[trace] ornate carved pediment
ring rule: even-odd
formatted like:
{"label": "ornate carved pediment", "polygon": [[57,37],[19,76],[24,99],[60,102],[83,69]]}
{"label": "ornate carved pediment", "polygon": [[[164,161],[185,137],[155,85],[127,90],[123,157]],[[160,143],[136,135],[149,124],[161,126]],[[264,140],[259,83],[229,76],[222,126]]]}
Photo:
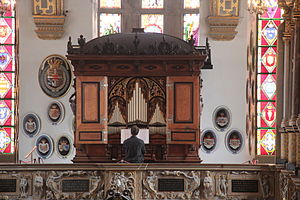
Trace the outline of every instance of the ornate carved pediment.
{"label": "ornate carved pediment", "polygon": [[239,0],[214,0],[210,1],[210,10],[211,14],[207,19],[210,28],[209,32],[209,36],[215,40],[230,40],[234,39],[234,38],[237,33],[236,28],[239,22]]}
{"label": "ornate carved pediment", "polygon": [[[46,182],[47,189],[46,190],[46,199],[52,199],[50,200],[57,199],[99,199],[97,198],[103,199],[104,193],[103,189],[104,185],[103,179],[101,175],[98,171],[51,171],[48,175]],[[74,193],[73,190],[77,190]]]}
{"label": "ornate carved pediment", "polygon": [[52,40],[59,39],[63,36],[64,32],[63,25],[64,25],[65,17],[63,9],[63,0],[55,0],[57,1],[49,0],[33,0],[33,15],[34,23],[36,24],[37,28],[35,31],[40,39],[48,40]]}
{"label": "ornate carved pediment", "polygon": [[[146,199],[200,199],[200,172],[198,171],[147,171],[143,176],[143,198]],[[159,185],[159,181],[163,180],[183,180],[183,184],[184,186],[183,191],[179,192],[169,191],[161,191],[161,190],[158,185]]]}

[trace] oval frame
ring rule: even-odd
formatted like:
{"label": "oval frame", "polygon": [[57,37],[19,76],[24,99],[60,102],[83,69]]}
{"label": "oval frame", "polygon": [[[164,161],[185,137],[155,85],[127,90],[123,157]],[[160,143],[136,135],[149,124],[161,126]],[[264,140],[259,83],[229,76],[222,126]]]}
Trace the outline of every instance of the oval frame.
{"label": "oval frame", "polygon": [[[217,107],[213,113],[213,122],[214,126],[217,130],[222,132],[226,130],[230,127],[231,123],[231,113],[229,109],[225,106],[220,106],[218,107]],[[226,120],[226,119],[217,119],[219,114],[222,114],[220,113],[225,113],[225,117],[227,117],[227,121],[227,123],[223,126],[220,124],[223,122],[217,122],[217,120]]]}
{"label": "oval frame", "polygon": [[[52,125],[56,125],[61,123],[63,120],[65,116],[65,111],[64,107],[62,103],[58,101],[53,101],[48,105],[47,110],[47,117],[49,121],[50,121]],[[59,118],[57,120],[50,116],[50,110],[53,105],[57,105],[58,109],[59,107],[60,114]]]}
{"label": "oval frame", "polygon": [[[34,113],[28,113],[23,117],[22,126],[23,132],[29,137],[31,138],[38,134],[40,132],[41,128],[41,121],[38,115]],[[24,125],[26,125],[25,123],[25,119],[26,121],[30,118],[33,118],[35,123],[36,128],[35,129],[34,131],[29,131],[30,127]]]}
{"label": "oval frame", "polygon": [[[51,137],[50,136],[46,134],[43,134],[37,138],[35,142],[35,146],[37,147],[36,150],[36,154],[40,157],[44,159],[46,159],[50,157],[52,155],[54,147],[53,145],[53,141]],[[43,146],[41,148],[40,143],[42,139],[44,139],[48,141],[47,143],[48,143],[48,150],[44,152],[46,153],[41,152],[41,149]],[[43,147],[46,148],[47,148],[47,147]]]}
{"label": "oval frame", "polygon": [[[56,143],[56,151],[57,155],[61,158],[66,158],[72,154],[73,150],[73,141],[69,136],[64,134],[65,135],[61,135],[58,139]],[[62,138],[66,138],[68,140],[69,144],[69,148],[68,153],[64,155],[62,154],[61,153],[60,148],[59,150],[60,146],[59,146],[60,144],[59,143]]]}
{"label": "oval frame", "polygon": [[[70,89],[73,78],[72,68],[70,63],[68,62],[66,58],[62,56],[57,54],[53,54],[46,57],[42,62],[40,66],[39,72],[38,74],[39,84],[44,93],[48,96],[54,98],[59,98],[65,95],[69,90]],[[63,80],[61,84],[62,85],[56,85],[58,81],[57,81],[59,75],[63,76]],[[51,66],[55,65],[56,69],[55,72],[51,71],[52,72],[49,76],[49,71]],[[56,79],[56,80],[51,79],[48,77],[53,77],[53,75],[55,75]],[[61,61],[61,63],[58,63],[57,59]],[[52,65],[48,62],[55,63]],[[61,73],[60,75],[58,71]],[[58,73],[53,74],[56,72]]]}
{"label": "oval frame", "polygon": [[[228,131],[225,138],[225,145],[228,150],[229,151],[234,154],[237,154],[243,149],[244,145],[244,139],[243,135],[240,130],[235,129],[231,129],[233,130]],[[240,139],[239,143],[240,142],[239,146],[236,148],[231,147],[231,143],[234,142],[239,142],[237,141],[230,141],[233,136],[232,136],[233,134],[237,135]]]}
{"label": "oval frame", "polygon": [[[217,136],[215,132],[211,129],[207,129],[202,132],[204,133],[201,133],[201,137],[200,142],[201,146],[201,150],[206,153],[211,153],[215,151],[217,146]],[[213,146],[210,148],[206,148],[204,143],[205,135],[209,133],[211,133],[215,140]]]}

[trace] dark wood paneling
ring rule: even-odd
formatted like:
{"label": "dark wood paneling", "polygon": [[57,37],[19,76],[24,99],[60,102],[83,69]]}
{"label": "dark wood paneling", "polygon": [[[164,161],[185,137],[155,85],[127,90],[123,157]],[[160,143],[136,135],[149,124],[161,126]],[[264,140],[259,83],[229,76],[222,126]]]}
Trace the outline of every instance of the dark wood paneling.
{"label": "dark wood paneling", "polygon": [[177,131],[179,132],[175,131],[177,132],[171,132],[171,137],[172,141],[188,142],[196,142],[196,132],[191,132],[183,131],[185,132]]}
{"label": "dark wood paneling", "polygon": [[100,131],[80,131],[79,134],[79,140],[82,141],[101,141],[102,139],[102,132]]}
{"label": "dark wood paneling", "polygon": [[174,85],[174,123],[193,123],[194,121],[193,114],[194,116],[193,109],[193,104],[194,92],[193,87],[194,87],[192,82],[175,82]]}
{"label": "dark wood paneling", "polygon": [[100,121],[100,83],[98,82],[83,82],[81,83],[82,95],[82,119],[82,123],[99,123]]}

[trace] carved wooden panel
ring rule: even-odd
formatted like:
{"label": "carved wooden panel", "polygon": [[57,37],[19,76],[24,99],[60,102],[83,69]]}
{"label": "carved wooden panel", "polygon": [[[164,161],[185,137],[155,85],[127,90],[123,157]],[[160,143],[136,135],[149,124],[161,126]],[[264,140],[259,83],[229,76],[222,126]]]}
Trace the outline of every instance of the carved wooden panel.
{"label": "carved wooden panel", "polygon": [[76,110],[76,142],[80,144],[98,144],[107,143],[107,85],[107,77],[101,76],[78,76],[76,83],[76,95],[77,99]]}
{"label": "carved wooden panel", "polygon": [[176,77],[168,77],[167,80],[167,138],[167,143],[172,144],[199,144],[199,128],[200,121],[199,113],[200,115],[199,100],[199,94],[200,90],[199,85],[199,76],[180,77],[174,76]]}

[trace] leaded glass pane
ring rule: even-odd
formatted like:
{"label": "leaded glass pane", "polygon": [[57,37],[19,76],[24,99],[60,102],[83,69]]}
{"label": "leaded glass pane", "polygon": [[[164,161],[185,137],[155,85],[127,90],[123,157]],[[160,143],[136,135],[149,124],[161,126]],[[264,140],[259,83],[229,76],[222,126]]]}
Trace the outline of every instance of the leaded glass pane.
{"label": "leaded glass pane", "polygon": [[15,16],[14,5],[14,1],[8,0],[1,0],[3,7],[4,5],[7,9],[7,10],[3,15],[3,17],[13,17]]}
{"label": "leaded glass pane", "polygon": [[100,8],[121,8],[121,0],[100,0]]}
{"label": "leaded glass pane", "polygon": [[14,106],[12,100],[1,100],[0,103],[0,126],[10,126],[14,125],[13,117],[12,115],[14,110]]}
{"label": "leaded glass pane", "polygon": [[15,37],[14,30],[13,30],[15,26],[15,19],[13,18],[0,18],[0,44],[13,44],[15,41]]}
{"label": "leaded glass pane", "polygon": [[266,100],[275,101],[276,99],[276,75],[266,74],[262,74],[258,75],[258,100]]}
{"label": "leaded glass pane", "polygon": [[142,0],[142,8],[151,9],[159,9],[163,8],[164,1],[162,0]]}
{"label": "leaded glass pane", "polygon": [[15,73],[15,20],[14,1],[12,0],[2,0],[2,5],[6,4],[8,6],[8,10],[0,17],[0,100],[0,154],[13,154],[15,149],[15,142],[14,144],[15,136],[15,101],[16,97],[15,78],[16,74]]}
{"label": "leaded glass pane", "polygon": [[200,4],[200,0],[184,0],[184,8],[188,9],[199,8]]}
{"label": "leaded glass pane", "polygon": [[183,39],[187,41],[188,40],[193,36],[193,37],[195,41],[195,45],[199,45],[199,14],[184,14],[184,32]]}
{"label": "leaded glass pane", "polygon": [[14,128],[1,128],[0,131],[0,153],[6,154],[10,154],[14,153],[14,135]]}
{"label": "leaded glass pane", "polygon": [[275,154],[276,136],[276,130],[272,129],[260,129],[262,130],[258,130],[257,137],[258,155],[273,155]]}
{"label": "leaded glass pane", "polygon": [[163,15],[155,14],[145,14],[141,16],[141,25],[145,32],[150,32],[163,33]]}
{"label": "leaded glass pane", "polygon": [[0,71],[14,71],[15,69],[15,60],[13,58],[15,57],[14,50],[14,46],[8,45],[0,45]]}
{"label": "leaded glass pane", "polygon": [[277,4],[278,0],[270,0],[265,2],[269,3],[268,4],[268,8],[263,14],[258,16],[258,43],[257,83],[257,100],[258,98],[257,107],[257,151],[259,155],[275,155],[275,142],[276,134],[275,130],[276,124],[276,78],[277,56],[277,46],[278,28],[282,21],[281,16],[283,11],[279,8]]}
{"label": "leaded glass pane", "polygon": [[100,36],[111,34],[113,34],[121,32],[121,14],[113,14],[101,13],[100,16]]}
{"label": "leaded glass pane", "polygon": [[13,90],[12,89],[14,86],[14,74],[12,73],[0,73],[0,98],[14,98],[15,96],[15,94],[13,94]]}
{"label": "leaded glass pane", "polygon": [[277,59],[277,48],[275,47],[263,47],[258,49],[259,51],[259,57],[260,59],[258,61],[258,73],[276,73]]}

